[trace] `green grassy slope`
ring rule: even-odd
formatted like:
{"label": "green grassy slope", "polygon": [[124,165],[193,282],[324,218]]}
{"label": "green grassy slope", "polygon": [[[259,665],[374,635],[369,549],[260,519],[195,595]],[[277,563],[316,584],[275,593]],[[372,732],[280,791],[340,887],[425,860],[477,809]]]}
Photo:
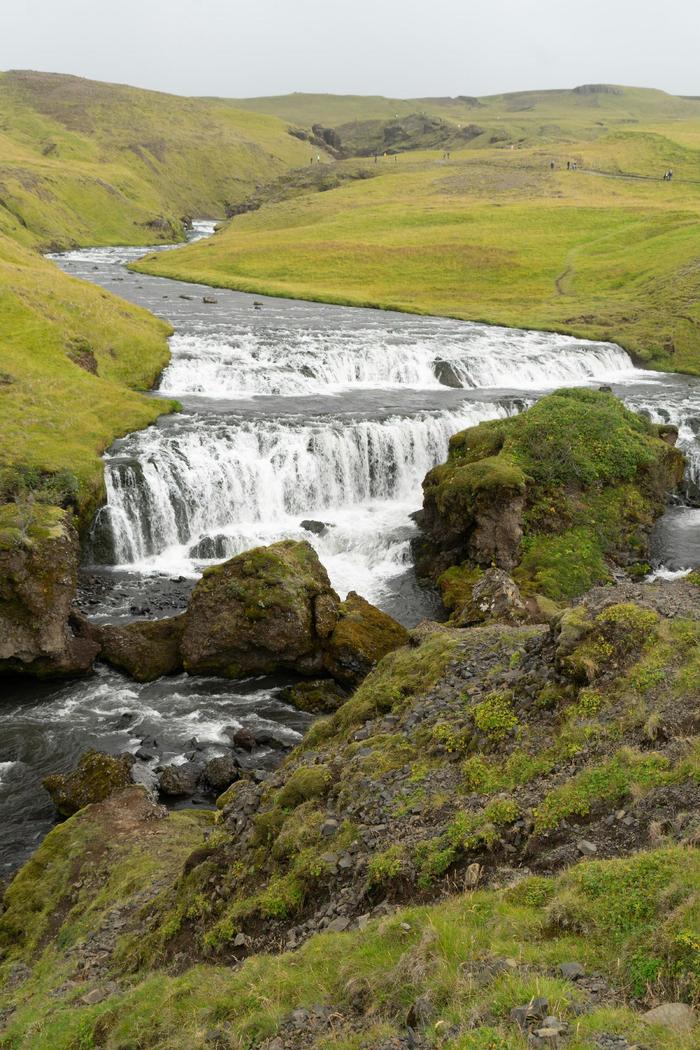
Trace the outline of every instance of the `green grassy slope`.
{"label": "green grassy slope", "polygon": [[226,102],[188,99],[54,74],[0,73],[0,374],[0,500],[16,488],[16,468],[52,472],[67,469],[78,479],[78,508],[87,516],[101,490],[100,452],[118,435],[151,422],[169,403],[147,400],[132,391],[149,387],[167,360],[166,325],[98,289],[68,278],[39,256],[37,249],[70,245],[167,242],[182,239],[184,215],[223,215],[227,206],[247,196],[258,182],[274,179],[319,151],[289,134],[286,125],[276,118],[241,111]]}
{"label": "green grassy slope", "polygon": [[98,454],[118,435],[149,424],[172,403],[145,398],[133,389],[149,387],[167,360],[167,324],[95,287],[63,275],[54,265],[5,237],[0,236],[0,503],[4,493],[16,487],[16,469],[49,474],[68,470],[78,482],[77,505],[85,519],[102,493],[102,465]]}
{"label": "green grassy slope", "polygon": [[[530,148],[464,150],[445,163],[440,152],[413,153],[366,162],[367,171],[378,177],[273,204],[236,219],[217,239],[140,263],[146,271],[253,291],[440,314],[509,325],[560,330],[582,336],[617,340],[656,367],[700,372],[700,336],[698,220],[700,216],[700,151],[641,126],[621,129],[591,141],[545,143]],[[593,171],[632,172],[658,180],[599,177]],[[659,172],[674,166],[675,182],[658,181]],[[688,121],[681,125],[691,139],[700,122]],[[566,159],[576,159],[580,170],[567,172]]]}
{"label": "green grassy slope", "polygon": [[185,215],[223,215],[227,204],[244,198],[259,180],[268,181],[290,167],[306,164],[316,149],[290,135],[285,124],[274,117],[245,112],[224,101],[190,99],[54,74],[13,72],[0,74],[0,226],[29,243],[152,243],[181,237],[180,218]]}
{"label": "green grassy slope", "polygon": [[[200,839],[207,815],[187,810],[157,821],[137,818],[134,788],[129,806],[116,800],[86,808],[53,831],[12,884],[0,924],[0,1046],[7,1050],[92,1050],[195,1050],[216,1047],[241,1050],[268,1045],[276,1033],[294,1031],[293,1010],[311,1010],[303,1026],[304,1046],[314,1050],[359,1050],[400,1045],[408,1018],[424,1046],[453,1050],[525,1050],[532,1045],[509,1016],[512,1008],[544,995],[550,1012],[569,1021],[566,1048],[580,1050],[611,1044],[615,1034],[653,1050],[695,1050],[698,1037],[650,1026],[625,1002],[673,990],[673,976],[664,988],[660,974],[677,974],[676,986],[698,987],[697,882],[700,871],[700,852],[692,847],[668,846],[623,860],[581,863],[557,878],[530,877],[508,890],[460,893],[439,904],[400,910],[355,932],[316,935],[295,953],[252,956],[236,968],[211,963],[125,973],[128,944],[139,932],[143,905],[165,887],[177,886],[186,856]],[[564,979],[558,967],[574,959],[595,974],[602,991],[590,996],[587,984]],[[97,955],[88,935],[97,931],[101,954]],[[424,1007],[411,1021],[410,1009],[417,1001]]]}

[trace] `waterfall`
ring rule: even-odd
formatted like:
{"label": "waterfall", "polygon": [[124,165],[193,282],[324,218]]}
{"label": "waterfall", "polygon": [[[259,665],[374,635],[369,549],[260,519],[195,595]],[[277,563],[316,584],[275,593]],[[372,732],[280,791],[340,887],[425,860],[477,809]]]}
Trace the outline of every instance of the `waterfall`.
{"label": "waterfall", "polygon": [[177,396],[200,395],[212,398],[238,398],[259,395],[298,396],[337,392],[349,387],[370,388],[394,386],[434,389],[443,387],[539,389],[593,380],[614,380],[629,374],[633,367],[627,352],[612,343],[584,343],[565,336],[446,322],[439,326],[426,325],[417,330],[414,322],[395,327],[326,328],[322,329],[238,325],[227,330],[177,333],[171,339],[172,359],[161,380],[160,391]]}
{"label": "waterfall", "polygon": [[[175,417],[129,437],[106,460],[107,509],[97,518],[93,532],[93,552],[111,550],[116,564],[138,563],[173,548],[196,545],[203,538],[228,529],[228,542],[219,545],[220,557],[235,553],[236,536],[244,549],[263,533],[288,534],[304,518],[318,518],[367,505],[392,502],[406,513],[420,505],[422,480],[429,469],[445,458],[450,435],[467,426],[515,411],[521,406],[512,400],[499,403],[467,402],[454,411],[422,412],[412,416],[346,422],[327,417],[303,423],[287,419],[250,419],[207,415]],[[104,529],[111,534],[105,543]]]}

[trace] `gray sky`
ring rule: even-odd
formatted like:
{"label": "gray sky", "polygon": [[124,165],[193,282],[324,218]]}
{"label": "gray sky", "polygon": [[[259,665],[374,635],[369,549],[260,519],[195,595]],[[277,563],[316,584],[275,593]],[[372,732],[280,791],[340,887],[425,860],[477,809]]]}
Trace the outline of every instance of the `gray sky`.
{"label": "gray sky", "polygon": [[19,68],[63,72],[184,94],[236,97],[304,91],[390,95],[398,97],[493,93],[531,88],[567,87],[586,82],[610,82],[661,88],[677,94],[700,94],[700,65],[696,57],[700,35],[700,4],[695,0],[0,0],[0,69]]}

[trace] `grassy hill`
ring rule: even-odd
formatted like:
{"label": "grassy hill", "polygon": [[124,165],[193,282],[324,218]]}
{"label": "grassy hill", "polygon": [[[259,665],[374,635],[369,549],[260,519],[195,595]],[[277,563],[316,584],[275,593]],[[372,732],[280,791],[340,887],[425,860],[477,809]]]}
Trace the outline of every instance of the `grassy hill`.
{"label": "grassy hill", "polygon": [[0,229],[26,242],[67,244],[170,241],[182,236],[181,218],[186,215],[224,216],[226,205],[244,198],[258,182],[270,180],[290,167],[305,164],[316,149],[289,134],[287,126],[277,118],[243,111],[226,101],[190,99],[63,75],[25,72],[0,73]]}
{"label": "grassy hill", "polygon": [[504,133],[514,140],[524,138],[540,140],[566,136],[573,138],[594,138],[617,126],[643,124],[663,124],[667,130],[670,125],[700,118],[700,101],[674,96],[658,90],[610,85],[585,85],[572,89],[519,92],[478,98],[467,95],[403,100],[376,96],[338,95],[295,93],[289,95],[236,100],[239,107],[276,116],[307,127],[317,122],[335,127],[365,121],[389,121],[415,114],[422,114],[461,124],[476,123],[488,129],[490,134]]}
{"label": "grassy hill", "polygon": [[[700,211],[700,113],[673,126],[663,135],[654,124],[625,125],[594,137],[542,139],[538,145],[467,147],[445,160],[442,152],[412,152],[363,162],[371,178],[269,204],[238,218],[213,240],[144,261],[140,266],[149,272],[259,292],[447,315],[492,323],[556,330],[618,341],[654,367],[700,372],[700,281],[697,227]],[[669,166],[676,172],[672,183],[660,179]],[[578,171],[567,171],[566,161],[577,161]],[[640,178],[618,177],[627,172]]]}
{"label": "grassy hill", "polygon": [[151,422],[165,404],[146,400],[132,391],[148,387],[167,360],[166,325],[92,286],[67,278],[36,251],[71,245],[127,243],[148,244],[183,239],[183,216],[220,216],[259,183],[275,179],[291,167],[304,164],[319,150],[291,135],[278,118],[241,111],[228,102],[189,99],[55,74],[8,72],[0,76],[0,497],[18,488],[17,467],[33,473],[31,485],[42,487],[35,474],[67,470],[77,479],[79,508],[87,515],[100,491],[102,470],[99,454],[117,435]]}

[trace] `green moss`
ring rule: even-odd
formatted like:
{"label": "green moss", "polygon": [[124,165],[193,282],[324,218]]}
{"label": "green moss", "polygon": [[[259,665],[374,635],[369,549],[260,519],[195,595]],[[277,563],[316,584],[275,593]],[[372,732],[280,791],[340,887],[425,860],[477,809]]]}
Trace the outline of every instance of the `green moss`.
{"label": "green moss", "polygon": [[331,770],[327,766],[321,765],[298,768],[289,778],[284,786],[276,795],[275,802],[278,807],[287,808],[294,808],[307,801],[324,797],[330,788],[333,778]]}
{"label": "green moss", "polygon": [[613,805],[625,799],[635,785],[646,789],[669,782],[673,777],[668,759],[655,754],[644,755],[622,750],[602,764],[585,770],[566,784],[549,793],[533,812],[535,834],[554,829],[563,821],[573,817],[586,818],[596,805]]}
{"label": "green moss", "polygon": [[371,859],[368,868],[368,882],[370,886],[386,886],[401,876],[405,871],[406,859],[403,847],[395,844],[383,852],[375,854]]}
{"label": "green moss", "polygon": [[499,743],[512,734],[517,728],[519,724],[518,718],[513,709],[513,696],[507,692],[492,692],[473,708],[472,715],[476,727],[488,740],[492,744]]}
{"label": "green moss", "polygon": [[338,729],[344,729],[392,710],[407,699],[427,691],[439,680],[456,651],[458,641],[450,635],[437,632],[430,636],[417,648],[400,649],[385,656],[360,686],[350,700],[342,706],[333,718],[333,724]]}
{"label": "green moss", "polygon": [[452,566],[443,572],[436,581],[439,589],[443,605],[450,612],[460,612],[471,599],[474,585],[483,575],[483,570],[478,567],[463,566]]}

